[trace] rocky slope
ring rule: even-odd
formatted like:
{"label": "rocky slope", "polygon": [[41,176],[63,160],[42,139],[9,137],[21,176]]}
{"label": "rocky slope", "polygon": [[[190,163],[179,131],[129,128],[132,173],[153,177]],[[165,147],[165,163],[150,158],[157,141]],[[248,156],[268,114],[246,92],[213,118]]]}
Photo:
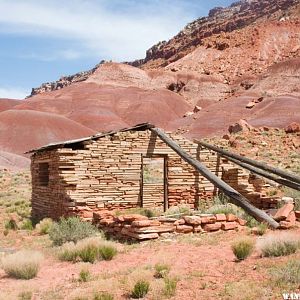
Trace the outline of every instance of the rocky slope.
{"label": "rocky slope", "polygon": [[[150,122],[165,129],[178,131],[192,138],[226,134],[229,125],[243,118],[254,126],[284,127],[293,122],[300,122],[300,0],[244,0],[233,4],[227,8],[216,8],[211,10],[208,17],[198,19],[185,27],[183,31],[167,42],[162,42],[148,50],[145,59],[126,64],[102,62],[91,70],[64,77],[55,82],[45,84],[32,90],[30,97],[24,101],[18,102],[0,99],[0,150],[19,154],[34,147],[61,139],[69,139],[99,131],[113,130],[143,122]],[[46,132],[43,137],[40,127]],[[35,138],[29,138],[28,132]]]}

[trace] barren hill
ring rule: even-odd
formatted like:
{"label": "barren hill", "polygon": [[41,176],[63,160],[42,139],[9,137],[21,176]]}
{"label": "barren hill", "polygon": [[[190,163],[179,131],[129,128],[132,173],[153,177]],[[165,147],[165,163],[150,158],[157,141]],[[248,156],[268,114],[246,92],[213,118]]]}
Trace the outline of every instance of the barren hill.
{"label": "barren hill", "polygon": [[[97,131],[112,130],[147,121],[169,130],[177,130],[189,136],[198,137],[224,134],[229,125],[243,118],[255,126],[265,126],[284,127],[293,121],[300,122],[300,0],[246,0],[237,2],[226,8],[216,8],[210,11],[208,17],[200,18],[189,24],[171,40],[159,43],[147,51],[145,59],[123,64],[103,61],[91,70],[60,78],[58,81],[44,84],[40,87],[34,88],[29,98],[21,102],[0,100],[0,122],[8,126],[6,113],[16,121],[19,117],[23,124],[0,131],[0,150],[20,153],[42,143],[75,137]],[[38,114],[41,122],[45,115],[47,120],[58,120],[47,122],[47,129],[43,139],[34,124],[32,114]],[[7,136],[23,137],[26,126],[30,127],[32,136],[39,135],[38,142],[32,139],[13,141]],[[59,126],[69,128],[61,134],[50,134],[50,132],[62,132]],[[13,107],[13,111],[4,111]]]}

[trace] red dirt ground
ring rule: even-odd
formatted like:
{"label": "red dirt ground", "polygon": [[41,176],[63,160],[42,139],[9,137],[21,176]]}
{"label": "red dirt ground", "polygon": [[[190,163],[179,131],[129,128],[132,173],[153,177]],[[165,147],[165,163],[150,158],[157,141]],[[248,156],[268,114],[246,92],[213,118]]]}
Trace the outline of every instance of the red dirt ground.
{"label": "red dirt ground", "polygon": [[[157,263],[168,263],[171,267],[171,276],[177,276],[179,280],[176,295],[173,299],[263,299],[257,296],[269,295],[266,299],[281,299],[280,290],[271,292],[272,287],[268,286],[268,280],[269,276],[267,268],[285,261],[290,258],[260,258],[257,251],[247,260],[237,263],[231,249],[231,242],[245,233],[225,232],[182,239],[142,243],[122,253],[118,254],[116,258],[111,261],[102,261],[89,266],[90,272],[95,276],[99,276],[94,285],[101,291],[108,291],[116,296],[116,299],[128,299],[126,288],[120,290],[120,282],[130,280],[130,275],[139,270],[141,279],[144,272],[153,273],[152,267]],[[36,291],[36,299],[51,299],[44,296],[50,291],[55,291],[61,296],[53,299],[72,299],[81,291],[83,295],[88,296],[93,290],[93,283],[77,283],[78,275],[83,265],[79,263],[75,264],[57,261],[54,257],[48,254],[37,277],[28,281],[18,280],[7,278],[3,271],[0,271],[0,293],[14,295],[23,290]],[[155,299],[153,293],[145,299]],[[239,286],[232,290],[228,288],[235,285]],[[155,279],[152,278],[153,289],[155,285]],[[26,239],[29,244],[31,237]],[[295,233],[300,233],[299,229]],[[295,256],[299,258],[299,254]]]}

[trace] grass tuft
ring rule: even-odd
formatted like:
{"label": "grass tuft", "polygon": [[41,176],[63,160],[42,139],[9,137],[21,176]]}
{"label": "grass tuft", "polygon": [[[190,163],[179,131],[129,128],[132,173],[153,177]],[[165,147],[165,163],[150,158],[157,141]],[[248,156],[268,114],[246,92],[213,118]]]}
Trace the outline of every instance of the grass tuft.
{"label": "grass tuft", "polygon": [[40,264],[43,258],[41,252],[27,250],[23,250],[6,256],[2,259],[2,267],[6,274],[13,278],[22,279],[30,279],[36,277],[39,270]]}
{"label": "grass tuft", "polygon": [[53,223],[52,219],[48,218],[45,218],[39,222],[36,226],[36,229],[39,234],[42,235],[48,234],[52,225],[53,225]]}
{"label": "grass tuft", "polygon": [[155,265],[155,272],[154,277],[157,278],[164,278],[169,274],[170,270],[170,266],[166,264],[159,264],[159,263]]}
{"label": "grass tuft", "polygon": [[112,294],[105,292],[99,292],[101,293],[96,293],[93,298],[93,300],[114,300],[114,296]]}
{"label": "grass tuft", "polygon": [[137,299],[143,298],[148,294],[150,287],[150,283],[148,281],[142,280],[140,280],[136,282],[132,291],[131,296],[132,298]]}
{"label": "grass tuft", "polygon": [[232,244],[232,250],[234,254],[238,260],[243,260],[250,256],[254,249],[254,241],[248,238],[244,238],[237,241]]}
{"label": "grass tuft", "polygon": [[262,256],[267,257],[273,257],[286,256],[295,253],[299,247],[300,243],[300,239],[298,235],[286,233],[281,233],[283,234],[275,234],[267,237],[263,240],[261,240],[258,244],[259,248],[262,252]]}
{"label": "grass tuft", "polygon": [[89,270],[85,268],[81,270],[79,274],[79,281],[82,282],[87,282],[91,279],[91,275]]}
{"label": "grass tuft", "polygon": [[170,298],[176,295],[176,290],[178,279],[176,278],[171,278],[167,277],[165,278],[164,279],[164,283],[163,294],[166,298]]}
{"label": "grass tuft", "polygon": [[68,242],[70,243],[65,243],[61,248],[58,253],[58,256],[59,260],[64,261],[69,261],[76,262],[78,255],[77,249],[75,244],[72,242]]}
{"label": "grass tuft", "polygon": [[104,260],[112,260],[115,255],[117,255],[117,250],[114,246],[110,245],[103,245],[99,247],[99,253],[100,257]]}

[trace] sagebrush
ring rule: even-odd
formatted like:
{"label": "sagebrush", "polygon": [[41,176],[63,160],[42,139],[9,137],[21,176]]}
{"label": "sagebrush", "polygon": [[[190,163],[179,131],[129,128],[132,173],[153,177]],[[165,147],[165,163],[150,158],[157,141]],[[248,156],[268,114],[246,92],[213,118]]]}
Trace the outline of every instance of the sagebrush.
{"label": "sagebrush", "polygon": [[234,242],[232,245],[232,250],[234,254],[238,260],[243,260],[250,256],[254,249],[254,241],[251,239],[247,238],[243,238]]}
{"label": "sagebrush", "polygon": [[67,242],[76,242],[83,239],[97,234],[96,228],[91,224],[87,222],[82,221],[77,217],[73,217],[69,218],[61,218],[59,222],[52,225],[49,232],[49,237],[52,241],[54,245],[61,245]]}

